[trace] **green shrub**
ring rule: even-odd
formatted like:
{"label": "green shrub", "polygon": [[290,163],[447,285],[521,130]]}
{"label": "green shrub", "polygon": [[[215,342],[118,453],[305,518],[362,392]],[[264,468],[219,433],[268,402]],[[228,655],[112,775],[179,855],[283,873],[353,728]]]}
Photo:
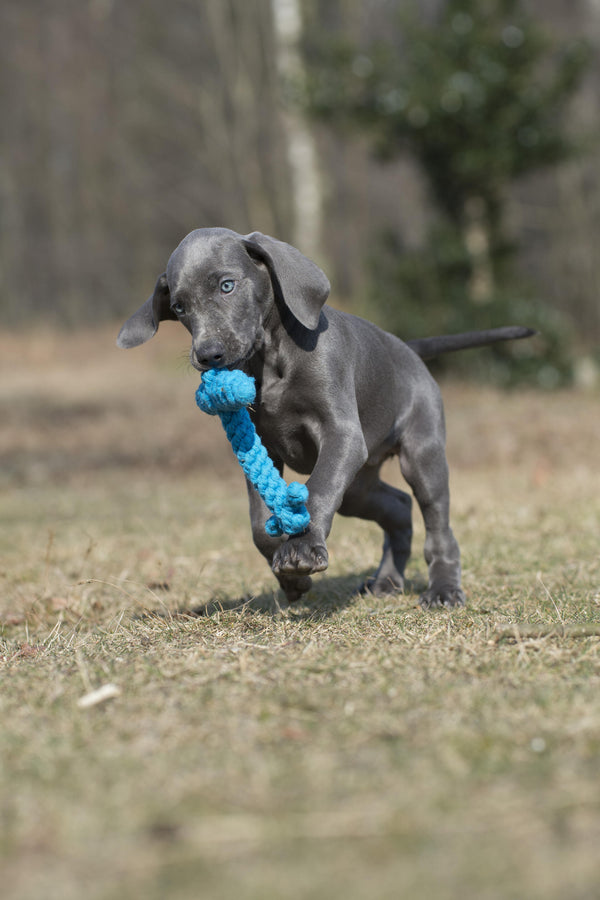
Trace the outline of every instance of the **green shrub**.
{"label": "green shrub", "polygon": [[536,297],[530,288],[515,280],[498,289],[483,303],[474,303],[465,288],[471,269],[468,256],[460,238],[452,227],[438,225],[432,231],[425,247],[416,250],[403,247],[396,233],[387,230],[373,246],[368,259],[368,293],[369,313],[384,327],[406,340],[435,334],[454,333],[510,325],[523,325],[535,329],[539,334],[533,339],[496,344],[484,349],[444,356],[430,364],[434,371],[459,373],[506,386],[524,382],[550,389],[569,384],[573,377],[572,334],[569,325],[558,312]]}

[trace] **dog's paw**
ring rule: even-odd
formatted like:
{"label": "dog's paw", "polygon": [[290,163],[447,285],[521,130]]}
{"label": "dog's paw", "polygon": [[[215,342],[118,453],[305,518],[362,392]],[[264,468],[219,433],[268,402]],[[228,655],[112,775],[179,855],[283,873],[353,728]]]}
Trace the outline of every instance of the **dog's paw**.
{"label": "dog's paw", "polygon": [[309,534],[290,538],[279,546],[274,555],[272,566],[273,572],[277,575],[308,575],[325,570],[328,565],[328,554],[325,544],[318,541]]}
{"label": "dog's paw", "polygon": [[465,595],[460,587],[453,585],[433,585],[420,596],[419,603],[423,609],[447,608],[453,608],[464,607],[466,603]]}
{"label": "dog's paw", "polygon": [[278,579],[285,596],[287,603],[295,603],[306,593],[311,589],[312,583],[310,576],[304,575],[295,576],[279,575]]}
{"label": "dog's paw", "polygon": [[364,594],[371,594],[375,596],[383,596],[395,594],[402,594],[404,591],[404,580],[399,576],[392,577],[388,576],[384,577],[373,576],[365,580],[359,589],[359,593]]}

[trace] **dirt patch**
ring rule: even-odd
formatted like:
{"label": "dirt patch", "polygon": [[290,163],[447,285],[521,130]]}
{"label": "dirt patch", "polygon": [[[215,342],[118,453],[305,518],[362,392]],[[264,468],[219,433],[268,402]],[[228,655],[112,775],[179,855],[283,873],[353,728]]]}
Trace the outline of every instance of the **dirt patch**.
{"label": "dirt patch", "polygon": [[158,342],[128,353],[115,348],[113,331],[59,336],[53,333],[25,338],[19,335],[0,335],[0,410],[3,426],[0,436],[0,455],[3,477],[24,484],[67,479],[105,470],[120,469],[185,472],[210,464],[220,478],[232,472],[235,463],[224,442],[220,423],[199,412],[193,399],[199,376],[186,361],[185,342],[168,327]]}

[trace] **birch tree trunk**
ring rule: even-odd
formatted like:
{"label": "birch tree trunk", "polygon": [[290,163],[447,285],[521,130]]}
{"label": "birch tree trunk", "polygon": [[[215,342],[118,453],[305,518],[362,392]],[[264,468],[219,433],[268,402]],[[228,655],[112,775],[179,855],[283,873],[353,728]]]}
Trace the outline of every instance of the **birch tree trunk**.
{"label": "birch tree trunk", "polygon": [[[319,257],[321,249],[322,207],[322,189],[316,144],[310,129],[301,112],[287,104],[283,112],[283,123],[287,145],[287,154],[292,182],[291,187],[293,206],[293,243],[309,257]],[[276,48],[278,69],[284,89],[286,85],[301,84],[305,76],[299,45],[302,32],[302,23],[300,0],[271,0]]]}
{"label": "birch tree trunk", "polygon": [[471,264],[471,274],[468,284],[469,297],[472,303],[482,305],[488,303],[493,299],[494,287],[494,276],[491,255],[490,236],[486,220],[484,201],[479,197],[470,197],[465,206],[463,234],[465,245]]}

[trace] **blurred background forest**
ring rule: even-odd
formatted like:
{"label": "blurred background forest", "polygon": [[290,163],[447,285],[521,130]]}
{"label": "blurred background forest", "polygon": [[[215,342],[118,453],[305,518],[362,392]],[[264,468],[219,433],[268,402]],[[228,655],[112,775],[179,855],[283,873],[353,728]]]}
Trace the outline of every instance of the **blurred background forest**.
{"label": "blurred background forest", "polygon": [[[124,318],[146,298],[174,246],[194,227],[223,225],[244,233],[257,229],[293,243],[327,269],[335,302],[407,337],[503,324],[532,324],[542,335],[533,342],[488,353],[486,374],[503,384],[517,377],[549,388],[575,380],[592,383],[600,362],[600,130],[600,0],[336,0],[55,0],[2,4],[0,208],[0,307],[4,326],[89,325]],[[477,353],[463,356],[477,372]]]}

